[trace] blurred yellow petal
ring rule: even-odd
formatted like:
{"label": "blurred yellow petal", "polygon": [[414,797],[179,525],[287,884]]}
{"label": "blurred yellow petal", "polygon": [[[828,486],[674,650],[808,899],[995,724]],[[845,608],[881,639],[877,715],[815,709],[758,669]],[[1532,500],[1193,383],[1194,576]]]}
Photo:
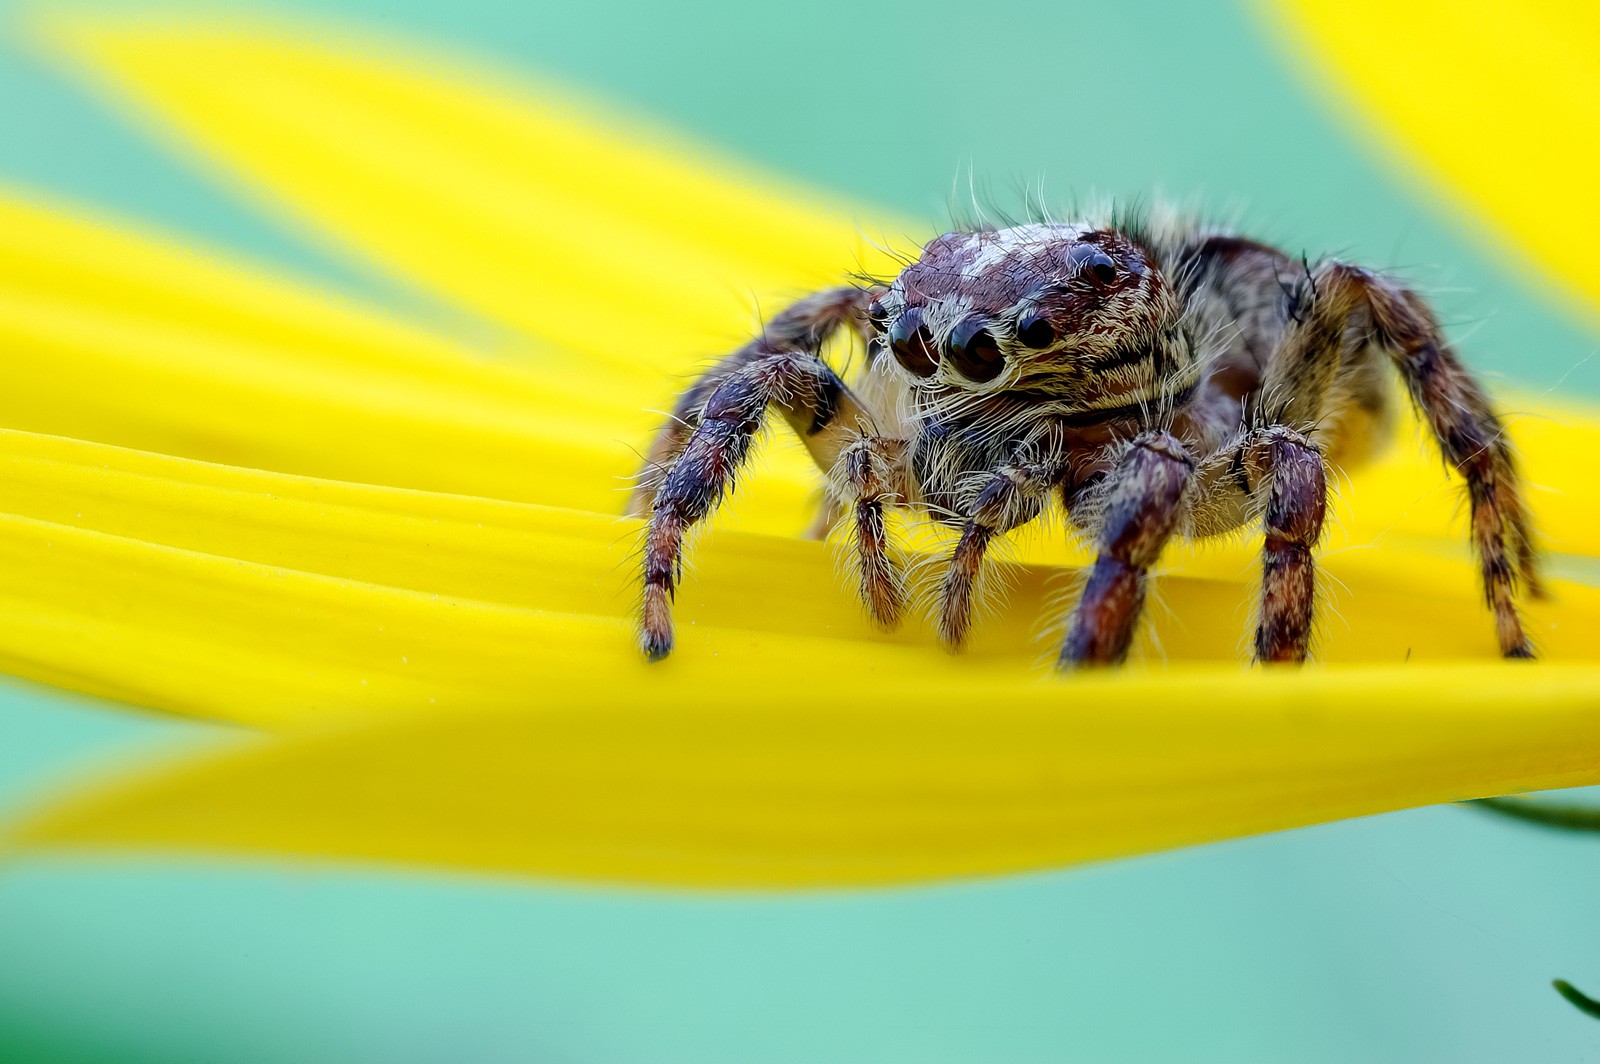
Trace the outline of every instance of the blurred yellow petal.
{"label": "blurred yellow petal", "polygon": [[1594,5],[1546,0],[1498,0],[1470,5],[1441,0],[1274,0],[1270,7],[1289,39],[1321,74],[1318,85],[1333,85],[1363,128],[1375,130],[1387,149],[1419,169],[1431,198],[1442,191],[1466,225],[1490,246],[1494,257],[1519,259],[1537,284],[1557,286],[1591,322],[1600,303],[1600,263],[1591,252],[1600,238],[1600,211],[1594,196],[1594,175],[1600,162],[1593,131],[1600,128],[1600,15]]}
{"label": "blurred yellow petal", "polygon": [[1012,676],[853,675],[820,658],[803,674],[781,658],[767,671],[795,681],[736,689],[725,676],[716,690],[760,690],[758,699],[705,698],[705,691],[679,686],[641,689],[574,664],[548,672],[547,684],[587,687],[583,708],[421,715],[258,743],[87,792],[14,827],[4,844],[23,853],[92,849],[222,853],[387,861],[465,870],[698,887],[859,886],[1034,870],[1252,834],[1410,806],[1527,789],[1600,783],[1600,668],[1516,663],[1267,673],[1242,681],[1231,669],[1136,678],[1102,674],[1043,683]]}
{"label": "blurred yellow petal", "polygon": [[[770,691],[772,675],[803,676],[824,667],[842,701],[854,701],[848,684],[864,677],[1027,682],[1050,654],[1051,568],[1019,567],[1002,613],[980,624],[972,654],[956,658],[940,652],[923,622],[890,636],[872,630],[825,544],[729,532],[705,536],[681,595],[682,646],[670,663],[650,667],[639,660],[630,635],[638,522],[511,502],[326,481],[215,465],[12,431],[0,431],[0,563],[10,575],[0,594],[0,659],[7,671],[167,710],[265,724],[288,723],[343,709],[401,710],[589,703],[598,676],[616,697],[641,704],[672,690]],[[1330,554],[1320,654],[1328,663],[1487,658],[1494,654],[1492,629],[1468,561],[1394,548]],[[1238,661],[1253,605],[1250,579],[1170,575],[1160,580],[1141,655],[1170,663]],[[1530,632],[1552,660],[1600,660],[1600,590],[1557,582],[1553,601],[1532,606]]]}
{"label": "blurred yellow petal", "polygon": [[[14,194],[0,198],[0,340],[7,352],[6,387],[0,390],[0,423],[13,427],[286,472],[617,512],[622,508],[628,478],[659,415],[539,368],[524,349],[491,357],[375,311],[130,224]],[[755,505],[740,508],[744,526],[791,532],[804,526],[810,489],[801,456],[791,454],[757,484]]]}
{"label": "blurred yellow petal", "polygon": [[893,260],[870,244],[843,209],[770,174],[755,174],[701,146],[676,141],[627,119],[574,105],[570,91],[487,75],[482,60],[458,64],[397,42],[325,30],[323,42],[267,24],[141,17],[120,20],[101,16],[48,22],[49,37],[123,97],[142,103],[177,133],[314,229],[359,251],[375,266],[587,358],[583,367],[561,362],[561,370],[604,381],[638,406],[660,401],[661,382],[731,344],[730,328],[749,329],[753,308],[839,281],[848,270],[884,270]]}

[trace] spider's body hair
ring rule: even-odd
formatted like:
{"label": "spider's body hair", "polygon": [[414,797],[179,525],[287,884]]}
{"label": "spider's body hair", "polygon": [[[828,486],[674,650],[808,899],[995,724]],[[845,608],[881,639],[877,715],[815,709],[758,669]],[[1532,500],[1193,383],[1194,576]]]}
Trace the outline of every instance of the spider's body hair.
{"label": "spider's body hair", "polygon": [[[1508,657],[1530,654],[1512,595],[1519,576],[1533,585],[1534,560],[1508,444],[1479,387],[1455,358],[1421,297],[1392,280],[1344,263],[1298,261],[1270,246],[1163,209],[1093,211],[1075,220],[967,228],[938,237],[893,278],[818,293],[771,319],[762,335],[718,364],[684,395],[654,448],[633,510],[653,517],[645,553],[644,644],[653,657],[670,648],[670,603],[685,533],[726,493],[768,408],[777,407],[828,476],[829,512],[851,521],[861,593],[878,621],[892,626],[905,606],[908,588],[887,540],[884,507],[909,505],[962,532],[945,565],[937,615],[940,636],[954,648],[967,638],[990,545],[1054,507],[1100,548],[1064,637],[1063,665],[1119,662],[1126,654],[1145,599],[1147,575],[1171,535],[1217,537],[1260,520],[1264,534],[1261,606],[1254,651],[1261,660],[1303,660],[1312,634],[1315,574],[1312,556],[1327,506],[1326,460],[1356,461],[1382,441],[1395,411],[1393,370],[1397,368],[1451,463],[1467,478],[1474,536],[1502,650]],[[819,358],[825,338],[846,325],[867,343],[868,359],[851,387]]]}

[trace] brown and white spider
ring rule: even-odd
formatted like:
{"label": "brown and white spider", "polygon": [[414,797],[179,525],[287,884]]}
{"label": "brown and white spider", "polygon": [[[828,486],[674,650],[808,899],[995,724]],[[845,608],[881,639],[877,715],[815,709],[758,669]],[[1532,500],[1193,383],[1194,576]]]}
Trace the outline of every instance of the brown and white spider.
{"label": "brown and white spider", "polygon": [[[1531,657],[1516,603],[1518,580],[1536,591],[1536,562],[1506,434],[1480,387],[1455,356],[1423,298],[1391,278],[1335,260],[1311,266],[1262,243],[1173,219],[1154,222],[1108,216],[1100,220],[954,232],[933,240],[892,282],[830,289],[798,302],[767,322],[762,335],[718,363],[685,392],[651,450],[631,510],[650,518],[643,556],[642,650],[654,661],[672,649],[671,600],[680,577],[683,536],[725,497],[770,407],[778,409],[828,477],[828,507],[852,520],[861,596],[879,624],[895,625],[905,608],[905,583],[886,539],[885,506],[911,505],[962,531],[944,573],[936,625],[946,646],[960,647],[969,631],[974,585],[992,539],[1037,517],[1053,496],[1099,551],[1067,629],[1059,666],[1120,663],[1128,651],[1143,604],[1148,570],[1172,535],[1216,536],[1260,518],[1264,529],[1263,582],[1254,656],[1263,662],[1304,661],[1312,631],[1315,576],[1312,554],[1325,517],[1327,456],[1361,451],[1388,423],[1395,395],[1383,362],[1392,362],[1469,493],[1472,537],[1503,656]],[[870,357],[854,391],[821,359],[823,341],[847,324],[865,339]]]}

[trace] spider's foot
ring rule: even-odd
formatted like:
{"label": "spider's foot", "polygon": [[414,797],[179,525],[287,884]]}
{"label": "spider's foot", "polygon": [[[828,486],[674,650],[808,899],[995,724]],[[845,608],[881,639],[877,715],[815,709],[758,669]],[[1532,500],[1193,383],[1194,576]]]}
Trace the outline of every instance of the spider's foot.
{"label": "spider's foot", "polygon": [[905,591],[897,575],[892,570],[874,571],[870,570],[863,574],[860,592],[867,605],[869,614],[874,624],[883,631],[892,631],[898,627],[905,607]]}
{"label": "spider's foot", "polygon": [[1124,658],[1108,659],[1076,656],[1064,650],[1055,663],[1055,671],[1063,674],[1115,667],[1123,663]]}
{"label": "spider's foot", "polygon": [[670,612],[670,597],[663,587],[654,584],[646,586],[642,612],[639,642],[641,649],[650,662],[658,662],[668,656],[673,646],[673,636]]}
{"label": "spider's foot", "polygon": [[957,653],[964,649],[970,628],[970,618],[966,610],[947,602],[940,613],[937,624],[937,636],[944,649],[952,653]]}

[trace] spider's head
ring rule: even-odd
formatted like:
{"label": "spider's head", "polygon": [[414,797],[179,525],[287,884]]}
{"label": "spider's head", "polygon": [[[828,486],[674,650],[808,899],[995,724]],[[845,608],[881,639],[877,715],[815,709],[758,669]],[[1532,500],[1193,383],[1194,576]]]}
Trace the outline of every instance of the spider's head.
{"label": "spider's head", "polygon": [[1152,349],[1176,337],[1180,305],[1146,251],[1116,229],[1071,225],[1035,224],[994,231],[947,234],[927,244],[919,260],[905,269],[872,307],[871,318],[898,362],[917,383],[973,391],[1050,387],[1053,381],[1076,391],[1115,368],[1130,389],[1139,387],[1154,368],[1167,362]]}

